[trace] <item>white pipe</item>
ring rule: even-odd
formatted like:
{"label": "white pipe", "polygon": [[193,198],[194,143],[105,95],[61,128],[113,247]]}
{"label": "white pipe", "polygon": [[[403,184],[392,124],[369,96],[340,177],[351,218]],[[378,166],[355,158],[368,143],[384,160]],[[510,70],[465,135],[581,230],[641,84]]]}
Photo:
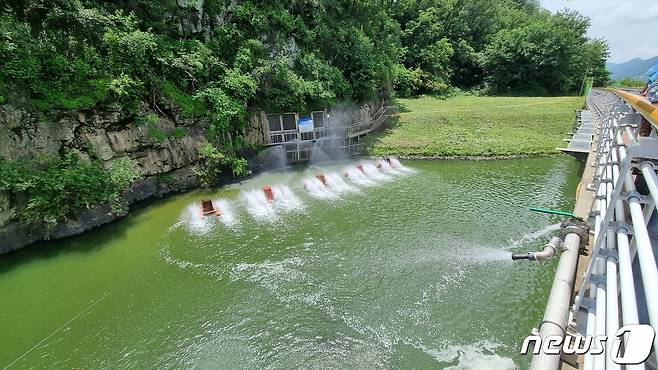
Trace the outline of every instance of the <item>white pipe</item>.
{"label": "white pipe", "polygon": [[[620,293],[621,297],[622,319],[624,325],[628,325],[639,324],[639,318],[637,310],[637,305],[631,255],[628,236],[628,230],[620,227],[616,230],[619,271],[619,283],[621,288]],[[615,220],[619,223],[626,223],[625,209],[622,201],[619,199],[615,205]],[[616,182],[619,177],[619,168],[618,164],[613,164],[613,181]],[[616,151],[611,151],[613,163],[617,163],[617,155]]]}
{"label": "white pipe", "polygon": [[[597,197],[596,206],[597,214],[595,218],[594,240],[598,240],[602,222],[606,218],[608,202],[611,196],[611,185],[609,181],[612,177],[611,169],[605,163],[609,160],[612,137],[611,125],[615,122],[611,119],[606,122],[606,127],[603,128],[600,136],[598,166],[597,171],[600,181],[597,191]],[[588,335],[592,335],[601,336],[606,334],[606,301],[607,303],[606,287],[603,282],[599,282],[590,286],[590,301],[596,305],[588,310]],[[586,354],[584,360],[584,368],[588,370],[595,369],[605,369],[606,365],[606,351],[600,355],[592,355]],[[595,261],[590,262],[594,264],[593,273],[601,276],[606,275],[607,262],[600,258]],[[608,235],[602,235],[605,240]],[[603,243],[600,248],[605,249]]]}
{"label": "white pipe", "polygon": [[[595,306],[587,308],[587,336],[596,336],[598,319],[599,307],[597,296],[598,291],[595,285],[591,284],[589,290],[589,296],[590,304]],[[596,174],[599,179],[603,179],[604,175],[604,169],[603,162],[607,160],[607,155],[603,156],[607,148],[607,137],[606,133],[608,129],[607,125],[609,121],[606,121],[606,127],[601,127],[598,139],[597,167]],[[601,198],[603,195],[604,182],[601,182],[597,189],[595,203],[595,207],[596,212],[594,230],[594,241],[598,240],[599,230],[606,211]],[[586,353],[583,362],[583,366],[584,370],[591,370],[595,369],[595,362],[599,362],[590,353]],[[589,263],[595,263],[592,273],[598,273],[599,266],[594,260]]]}
{"label": "white pipe", "polygon": [[[591,307],[593,308],[587,310],[587,326],[586,335],[589,337],[593,337],[595,334],[596,318],[595,311],[596,307]],[[593,368],[594,362],[591,354],[589,352],[585,354],[583,362],[583,370],[592,370]],[[595,290],[592,288],[590,292],[589,298],[593,303],[595,299]]]}
{"label": "white pipe", "polygon": [[[615,233],[612,229],[608,229],[606,237],[606,244],[608,253],[605,270],[606,272],[606,313],[605,332],[608,338],[613,338],[619,328],[618,286],[617,283],[617,259],[611,253],[615,251],[616,247]],[[609,164],[606,168],[606,177],[607,181],[606,186],[606,204],[610,206],[613,190],[612,182],[614,178],[613,166]],[[606,349],[605,353],[606,369],[611,370],[617,370],[622,368],[612,360],[612,349],[613,341],[609,339],[606,343]]]}
{"label": "white pipe", "polygon": [[[616,231],[617,237],[617,255],[619,271],[619,281],[618,294],[621,299],[621,311],[622,321],[624,325],[638,325],[640,321],[637,311],[637,300],[635,296],[635,279],[633,276],[633,259],[628,239],[628,230],[618,226]],[[619,223],[626,223],[626,211],[621,200],[618,200],[615,206],[615,220]],[[612,181],[616,184],[619,177],[619,164],[616,150],[611,150],[612,162]],[[615,267],[610,265],[608,268],[608,284],[611,294],[608,295],[608,300],[618,297],[612,294],[613,289],[611,284],[617,284],[617,278],[611,279],[612,271]],[[634,365],[626,365],[626,369],[631,370],[644,370],[644,365],[640,364]],[[635,137],[627,125],[625,129],[628,136],[634,141]],[[621,133],[615,137],[617,143],[621,143]],[[609,339],[615,335],[609,327],[608,334]],[[612,369],[610,362],[610,357],[608,357],[608,367]],[[620,321],[617,318],[617,327]],[[613,368],[620,368],[618,365]],[[615,298],[614,303],[618,303]],[[605,343],[610,345],[609,341]]]}
{"label": "white pipe", "polygon": [[[658,327],[658,297],[655,292],[658,292],[658,270],[650,241],[640,200],[637,196],[630,196],[628,201],[634,233],[634,237],[645,294],[650,323],[654,327]],[[636,191],[631,174],[628,172],[625,180],[625,186],[627,193],[632,193]],[[624,147],[619,147],[619,158],[623,161],[626,157],[626,151]],[[654,336],[654,349],[658,351],[658,336]]]}
{"label": "white pipe", "polygon": [[[565,236],[564,244],[565,250],[561,255],[549,297],[547,306],[539,333],[542,339],[552,336],[564,336],[566,333],[566,325],[568,320],[572,289],[575,277],[580,246],[580,236],[574,233],[570,233]],[[534,370],[557,369],[560,363],[560,356],[541,353],[532,357],[530,369]]]}
{"label": "white pipe", "polygon": [[640,165],[640,168],[644,177],[647,186],[653,199],[655,204],[658,204],[658,189],[657,182],[658,184],[658,179],[654,171],[654,167],[650,164],[645,162]]}
{"label": "white pipe", "polygon": [[[618,295],[617,272],[617,262],[615,257],[608,255],[606,262],[606,288],[607,292],[606,309],[606,335],[610,338],[614,338],[619,327],[619,314]],[[621,367],[612,360],[612,349],[613,341],[609,339],[606,343],[606,368],[609,370],[621,369]],[[610,230],[607,237],[608,249],[609,252],[615,250],[615,244],[614,231]]]}
{"label": "white pipe", "polygon": [[[596,317],[595,322],[596,326],[595,331],[595,336],[602,336],[606,335],[606,287],[604,283],[598,283],[596,286]],[[594,355],[594,369],[599,370],[605,370],[606,364],[605,350],[602,354]],[[605,274],[605,271],[599,272]]]}
{"label": "white pipe", "polygon": [[[593,289],[596,289],[595,332],[595,336],[602,336],[606,335],[606,322],[607,318],[606,314],[607,310],[606,304],[607,300],[606,284],[600,281],[595,283]],[[605,219],[607,212],[607,199],[609,198],[608,189],[608,172],[606,166],[602,166],[603,170],[602,180],[599,187],[602,188],[599,206],[600,208],[601,220]],[[606,350],[602,354],[594,355],[594,369],[599,370],[605,370],[606,366]],[[606,276],[606,262],[602,257],[593,262],[596,263],[596,274],[600,276]],[[601,245],[601,249],[605,249],[607,235],[602,235],[604,244]],[[609,150],[610,146],[609,140],[605,145],[605,150]],[[601,228],[600,222],[597,229],[597,236],[600,232]]]}

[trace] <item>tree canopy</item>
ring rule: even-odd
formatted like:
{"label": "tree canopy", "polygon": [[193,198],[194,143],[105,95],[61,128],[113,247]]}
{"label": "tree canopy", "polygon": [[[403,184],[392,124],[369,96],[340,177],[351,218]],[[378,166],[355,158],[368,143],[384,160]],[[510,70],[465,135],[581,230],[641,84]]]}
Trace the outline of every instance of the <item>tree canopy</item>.
{"label": "tree canopy", "polygon": [[[347,101],[362,102],[395,94],[402,96],[426,93],[443,94],[456,87],[508,94],[554,94],[577,93],[586,74],[599,85],[609,82],[605,62],[608,53],[605,41],[587,39],[588,18],[567,10],[554,14],[540,8],[535,0],[316,0],[312,1],[154,0],[14,0],[0,9],[0,101],[13,101],[42,110],[66,110],[89,109],[106,103],[120,104],[125,111],[136,112],[139,104],[147,104],[159,112],[187,117],[203,116],[210,121],[208,136],[217,145],[229,151],[241,147],[240,134],[250,109],[264,109],[272,112],[309,110]],[[166,111],[173,103],[175,112]]]}
{"label": "tree canopy", "polygon": [[[0,6],[0,103],[38,112],[103,109],[111,104],[113,112],[118,108],[133,122],[156,122],[164,114],[177,124],[176,138],[186,135],[183,125],[204,121],[208,142],[199,153],[204,163],[197,172],[202,183],[210,186],[228,166],[236,176],[248,172],[246,161],[240,156],[245,146],[244,132],[250,111],[265,110],[272,113],[318,109],[346,101],[360,103],[397,95],[447,94],[459,88],[493,94],[577,94],[586,76],[600,86],[609,82],[605,64],[608,53],[606,41],[587,39],[588,19],[575,12],[564,11],[553,14],[541,8],[535,0],[267,0],[11,0]],[[122,189],[139,175],[133,162],[115,168],[109,178],[99,162],[85,163],[65,150],[56,158],[28,162],[0,160],[1,191],[26,192],[32,206],[41,209],[45,203],[53,205],[42,215],[24,213],[28,221],[44,216],[55,221],[72,215],[85,205],[118,200]],[[151,127],[148,135],[158,142],[166,138],[163,133]]]}

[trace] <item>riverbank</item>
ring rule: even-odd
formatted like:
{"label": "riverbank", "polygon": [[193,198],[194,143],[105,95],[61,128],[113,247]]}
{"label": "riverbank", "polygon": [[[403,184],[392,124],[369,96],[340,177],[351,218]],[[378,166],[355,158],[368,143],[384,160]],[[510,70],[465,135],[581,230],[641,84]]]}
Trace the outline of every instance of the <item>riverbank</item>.
{"label": "riverbank", "polygon": [[397,118],[390,121],[387,129],[370,137],[368,148],[370,155],[377,156],[391,155],[413,159],[505,159],[556,154],[555,148],[564,145],[562,140],[570,132],[575,115],[574,111],[583,107],[584,102],[582,97],[489,97],[461,96],[445,99],[428,96],[397,100],[401,113]]}

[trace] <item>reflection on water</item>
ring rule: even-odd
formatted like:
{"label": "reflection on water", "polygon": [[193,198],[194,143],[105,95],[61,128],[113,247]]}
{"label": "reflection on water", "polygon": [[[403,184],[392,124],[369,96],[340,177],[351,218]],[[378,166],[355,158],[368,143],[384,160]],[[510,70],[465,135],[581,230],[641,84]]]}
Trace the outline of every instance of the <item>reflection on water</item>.
{"label": "reflection on water", "polygon": [[[297,367],[507,369],[526,366],[528,359],[517,354],[522,340],[541,319],[555,264],[513,264],[510,259],[512,251],[538,249],[556,230],[556,217],[526,212],[529,206],[569,209],[573,202],[579,164],[567,157],[523,160],[472,162],[368,161],[265,174],[238,185],[207,192],[199,191],[149,204],[120,221],[75,238],[38,245],[0,259],[0,292],[3,297],[0,367],[10,363],[107,292],[112,293],[17,361],[17,367],[218,367]],[[209,198],[222,215],[202,217],[200,200]],[[262,189],[270,185],[274,199],[269,202]]]}

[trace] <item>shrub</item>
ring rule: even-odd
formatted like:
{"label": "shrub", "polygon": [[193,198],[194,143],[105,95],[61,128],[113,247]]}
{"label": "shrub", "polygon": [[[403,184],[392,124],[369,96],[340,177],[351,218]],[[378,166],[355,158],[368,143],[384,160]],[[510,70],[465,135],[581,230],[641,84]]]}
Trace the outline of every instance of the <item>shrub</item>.
{"label": "shrub", "polygon": [[199,177],[199,181],[204,188],[218,184],[219,177],[225,168],[230,168],[234,176],[245,176],[250,174],[247,161],[245,159],[233,154],[226,155],[212,144],[208,143],[199,149],[200,159],[200,164],[195,167],[195,171]]}
{"label": "shrub", "polygon": [[202,101],[194,98],[193,96],[186,93],[179,88],[171,81],[164,81],[162,84],[162,92],[175,104],[180,108],[182,117],[190,117],[198,115],[202,115],[205,111],[205,107]]}
{"label": "shrub", "polygon": [[149,127],[148,134],[151,139],[156,142],[164,142],[167,138],[167,136],[161,131],[157,128],[153,127]]}
{"label": "shrub", "polygon": [[186,136],[187,132],[186,131],[183,127],[176,127],[173,131],[172,136],[178,139],[179,139],[185,136]]}
{"label": "shrub", "polygon": [[98,162],[87,164],[81,162],[77,154],[73,152],[66,152],[64,158],[42,157],[27,161],[8,161],[0,158],[0,190],[25,194],[26,202],[25,208],[21,210],[18,216],[20,220],[26,223],[41,222],[53,223],[73,216],[83,209],[104,203],[111,202],[114,212],[121,212],[121,197],[122,193],[128,185],[142,175],[135,161],[129,158],[123,158],[115,160],[109,172],[103,168]]}

